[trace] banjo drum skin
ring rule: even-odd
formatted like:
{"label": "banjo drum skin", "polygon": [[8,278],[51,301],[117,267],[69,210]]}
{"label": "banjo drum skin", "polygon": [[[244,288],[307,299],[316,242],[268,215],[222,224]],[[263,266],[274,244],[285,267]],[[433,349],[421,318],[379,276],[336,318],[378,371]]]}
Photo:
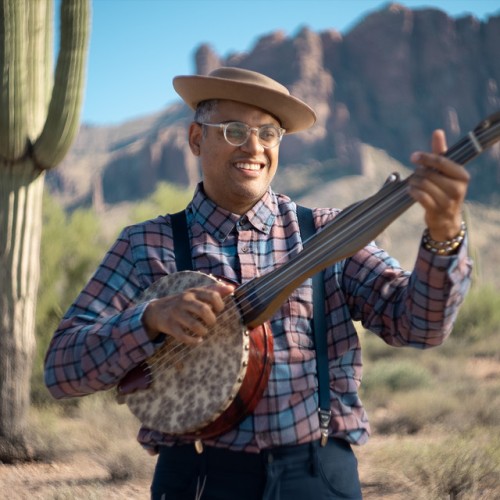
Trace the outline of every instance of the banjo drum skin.
{"label": "banjo drum skin", "polygon": [[[272,362],[272,336],[267,322],[249,331],[242,322],[241,316],[232,296],[225,298],[226,307],[218,317],[218,321],[201,343],[195,346],[189,346],[167,336],[163,346],[152,356],[125,376],[118,386],[118,402],[125,403],[144,426],[168,434],[194,440],[216,436],[228,431],[253,410],[260,399],[267,384]],[[164,277],[151,285],[140,298],[139,302],[176,294],[193,287],[207,286],[217,282],[216,278],[197,271],[183,271]]]}

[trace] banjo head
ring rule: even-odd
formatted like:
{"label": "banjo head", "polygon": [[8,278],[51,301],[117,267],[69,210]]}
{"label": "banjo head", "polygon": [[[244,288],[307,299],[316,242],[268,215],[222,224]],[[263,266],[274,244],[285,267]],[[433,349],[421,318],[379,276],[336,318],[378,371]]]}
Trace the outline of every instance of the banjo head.
{"label": "banjo head", "polygon": [[[134,415],[147,427],[171,435],[195,434],[219,418],[235,399],[245,377],[248,365],[250,342],[249,333],[243,324],[237,307],[234,303],[232,297],[227,297],[225,310],[219,315],[217,323],[209,332],[201,344],[194,346],[187,346],[168,336],[162,347],[151,357],[147,360],[147,372],[150,377],[149,386],[145,389],[126,394],[122,398]],[[189,288],[209,285],[218,282],[214,277],[195,271],[183,271],[161,278],[146,290],[139,302],[179,293]]]}

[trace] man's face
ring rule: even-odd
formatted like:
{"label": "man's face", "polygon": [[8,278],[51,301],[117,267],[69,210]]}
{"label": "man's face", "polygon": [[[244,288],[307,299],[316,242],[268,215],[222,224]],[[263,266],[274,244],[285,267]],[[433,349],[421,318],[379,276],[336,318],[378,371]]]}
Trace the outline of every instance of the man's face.
{"label": "man's face", "polygon": [[[279,150],[279,145],[270,149],[266,149],[259,143],[257,135],[252,132],[246,142],[240,146],[230,145],[224,138],[223,130],[215,127],[202,127],[195,123],[190,126],[189,139],[192,152],[199,157],[203,176],[203,184],[206,195],[219,206],[234,213],[242,214],[249,210],[263,195],[268,188],[277,170]],[[258,108],[233,101],[220,100],[212,116],[209,123],[224,123],[232,121],[241,122],[253,127],[258,127],[268,124],[280,126],[279,122],[271,115]]]}

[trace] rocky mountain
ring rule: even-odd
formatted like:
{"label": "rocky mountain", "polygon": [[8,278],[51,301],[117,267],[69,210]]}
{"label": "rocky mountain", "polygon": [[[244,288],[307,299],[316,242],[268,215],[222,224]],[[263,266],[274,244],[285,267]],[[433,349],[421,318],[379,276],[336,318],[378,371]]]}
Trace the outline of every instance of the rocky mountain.
{"label": "rocky mountain", "polygon": [[[318,165],[335,158],[335,168],[316,170],[324,184],[344,174],[368,174],[374,165],[365,161],[361,151],[363,143],[384,150],[405,165],[412,150],[427,148],[431,130],[444,127],[450,144],[465,134],[485,117],[500,110],[500,15],[492,15],[484,23],[471,16],[454,19],[438,9],[413,10],[393,3],[365,17],[345,35],[333,30],[317,33],[304,26],[293,38],[277,32],[262,36],[248,53],[235,53],[222,58],[206,43],[198,48],[195,59],[198,74],[206,74],[219,65],[232,65],[264,72],[282,83],[316,110],[319,121],[309,131],[284,138],[280,153],[281,168],[290,175],[297,165]],[[185,127],[193,114],[180,102],[156,114],[111,127],[82,126],[77,141],[62,165],[48,175],[49,186],[68,208],[93,202],[97,208],[142,198],[151,193],[157,181],[164,180],[190,186],[199,179],[198,167],[187,146]],[[473,178],[469,196],[484,203],[500,203],[500,146],[496,146],[470,165]]]}

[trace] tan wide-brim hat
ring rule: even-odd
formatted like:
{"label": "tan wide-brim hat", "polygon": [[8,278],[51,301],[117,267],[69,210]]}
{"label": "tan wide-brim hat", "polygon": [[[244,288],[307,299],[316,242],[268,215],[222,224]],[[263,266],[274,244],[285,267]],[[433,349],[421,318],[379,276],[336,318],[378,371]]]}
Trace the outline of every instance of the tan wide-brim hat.
{"label": "tan wide-brim hat", "polygon": [[237,101],[257,107],[276,117],[287,133],[294,133],[311,127],[316,121],[315,112],[306,103],[291,95],[287,88],[276,81],[260,73],[244,69],[232,67],[220,67],[206,76],[198,75],[186,75],[178,76],[173,79],[173,85],[176,91],[193,111],[200,102],[211,99],[221,99]]}

